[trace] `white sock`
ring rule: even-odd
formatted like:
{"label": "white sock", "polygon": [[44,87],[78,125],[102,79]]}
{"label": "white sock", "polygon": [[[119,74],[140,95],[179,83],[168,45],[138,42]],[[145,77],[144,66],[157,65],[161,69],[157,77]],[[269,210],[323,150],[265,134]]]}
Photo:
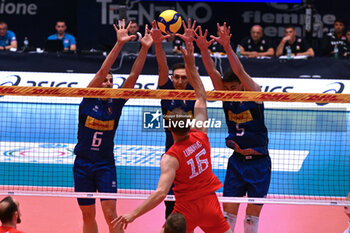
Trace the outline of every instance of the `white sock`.
{"label": "white sock", "polygon": [[232,214],[224,211],[223,213],[225,218],[230,226],[231,229],[233,233],[234,233],[234,230],[237,218],[237,215]]}
{"label": "white sock", "polygon": [[244,221],[244,232],[247,233],[257,233],[258,231],[258,229],[259,217],[255,216],[247,215]]}

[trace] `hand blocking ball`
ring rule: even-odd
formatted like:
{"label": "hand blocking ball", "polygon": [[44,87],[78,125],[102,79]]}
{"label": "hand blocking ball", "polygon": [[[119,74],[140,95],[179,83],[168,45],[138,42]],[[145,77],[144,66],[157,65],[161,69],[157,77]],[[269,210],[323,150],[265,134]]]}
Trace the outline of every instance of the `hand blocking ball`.
{"label": "hand blocking ball", "polygon": [[182,21],[180,14],[178,12],[169,9],[164,11],[160,14],[158,19],[157,22],[159,28],[163,33],[168,34],[176,33],[181,27]]}

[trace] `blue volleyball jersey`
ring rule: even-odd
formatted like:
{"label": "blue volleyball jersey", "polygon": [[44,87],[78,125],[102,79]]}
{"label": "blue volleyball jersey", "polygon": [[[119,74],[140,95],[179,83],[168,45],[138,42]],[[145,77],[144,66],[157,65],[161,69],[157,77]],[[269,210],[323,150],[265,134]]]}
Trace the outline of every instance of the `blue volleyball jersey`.
{"label": "blue volleyball jersey", "polygon": [[94,98],[84,98],[79,107],[78,143],[75,147],[74,152],[78,158],[82,158],[91,162],[102,161],[114,161],[114,138],[116,130],[118,126],[119,120],[122,113],[122,109],[127,100],[123,99],[109,99],[106,101]]}
{"label": "blue volleyball jersey", "polygon": [[268,151],[267,147],[268,143],[268,136],[267,129],[264,122],[264,106],[262,102],[261,104],[254,102],[223,102],[223,106],[225,114],[226,119],[226,123],[228,127],[229,135],[226,139],[226,145],[231,148],[233,148],[233,144],[229,142],[231,140],[237,143],[241,149],[246,149],[250,148],[264,155],[268,155]]}
{"label": "blue volleyball jersey", "polygon": [[63,41],[64,48],[68,48],[69,49],[71,45],[76,45],[76,41],[74,36],[66,33],[64,34],[63,38],[58,38],[57,32],[56,34],[54,34],[48,37],[48,40],[55,40],[59,39]]}
{"label": "blue volleyball jersey", "polygon": [[4,36],[0,36],[0,46],[4,47],[10,45],[12,41],[16,41],[16,38],[15,33],[9,30],[8,29]]}
{"label": "blue volleyball jersey", "polygon": [[[194,100],[161,100],[161,105],[163,117],[171,114],[171,113],[174,109],[179,108],[183,110],[185,112],[192,117],[193,117],[194,106],[195,102]],[[172,135],[169,129],[165,127],[166,137],[166,151],[168,151],[173,144],[174,143]],[[160,89],[175,89],[173,85],[173,83],[170,78],[167,83],[165,85],[157,87]],[[193,90],[193,88],[188,84],[186,88],[186,90]],[[165,124],[168,125],[168,121],[165,117]]]}

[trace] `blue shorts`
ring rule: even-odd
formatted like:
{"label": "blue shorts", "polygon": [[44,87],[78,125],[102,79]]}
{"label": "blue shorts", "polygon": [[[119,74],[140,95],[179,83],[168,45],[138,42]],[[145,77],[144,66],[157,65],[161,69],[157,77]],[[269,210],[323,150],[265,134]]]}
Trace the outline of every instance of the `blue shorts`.
{"label": "blue shorts", "polygon": [[[74,163],[73,171],[74,175],[74,184],[75,192],[97,192],[95,191],[106,193],[117,193],[117,182],[116,167],[114,162],[100,162],[94,163],[84,160],[80,159],[76,159]],[[78,198],[79,205],[91,205],[95,204],[95,198]],[[109,199],[101,199],[101,201],[106,200],[111,200]]]}
{"label": "blue shorts", "polygon": [[266,197],[269,188],[271,176],[271,161],[269,156],[253,160],[247,160],[240,158],[233,154],[229,159],[225,178],[223,196],[234,197],[241,197],[246,195],[246,193],[248,197]]}

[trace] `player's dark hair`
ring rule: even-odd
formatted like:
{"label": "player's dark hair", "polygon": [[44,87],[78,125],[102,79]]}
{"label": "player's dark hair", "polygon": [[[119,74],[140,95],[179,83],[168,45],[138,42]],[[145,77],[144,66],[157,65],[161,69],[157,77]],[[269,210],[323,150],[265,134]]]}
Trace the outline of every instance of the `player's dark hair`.
{"label": "player's dark hair", "polygon": [[334,23],[338,22],[343,24],[344,26],[345,24],[345,23],[344,19],[340,18],[336,18],[335,22]]}
{"label": "player's dark hair", "polygon": [[191,127],[191,125],[186,123],[189,121],[187,120],[191,119],[191,116],[189,115],[183,110],[179,108],[175,108],[171,113],[172,114],[167,115],[167,116],[169,120],[169,128],[173,133],[177,135],[182,136],[186,135],[189,131]]}
{"label": "player's dark hair", "polygon": [[287,25],[286,24],[285,29],[292,28],[294,31],[295,29],[295,27],[293,25],[289,24],[290,25]]}
{"label": "player's dark hair", "polygon": [[6,25],[8,24],[4,21],[0,20],[0,24],[4,24]]}
{"label": "player's dark hair", "polygon": [[350,32],[350,27],[347,27],[345,31],[345,33]]}
{"label": "player's dark hair", "polygon": [[172,213],[167,219],[164,228],[164,233],[186,233],[186,222],[185,218],[182,214],[178,213]]}
{"label": "player's dark hair", "polygon": [[228,68],[224,74],[222,81],[225,82],[236,82],[241,83],[240,79],[239,79],[233,71],[232,68],[229,68],[229,70]]}
{"label": "player's dark hair", "polygon": [[177,63],[173,65],[172,68],[172,69],[173,74],[175,70],[178,69],[185,69],[185,64],[183,63]]}
{"label": "player's dark hair", "polygon": [[14,214],[17,210],[18,212],[18,207],[11,196],[8,196],[6,197],[0,201],[0,219],[3,224],[11,222]]}
{"label": "player's dark hair", "polygon": [[56,24],[59,22],[64,22],[65,24],[66,25],[67,25],[67,21],[63,18],[59,18],[56,20]]}
{"label": "player's dark hair", "polygon": [[138,22],[139,21],[133,20],[128,21],[131,23],[137,23],[135,24],[139,25]]}

